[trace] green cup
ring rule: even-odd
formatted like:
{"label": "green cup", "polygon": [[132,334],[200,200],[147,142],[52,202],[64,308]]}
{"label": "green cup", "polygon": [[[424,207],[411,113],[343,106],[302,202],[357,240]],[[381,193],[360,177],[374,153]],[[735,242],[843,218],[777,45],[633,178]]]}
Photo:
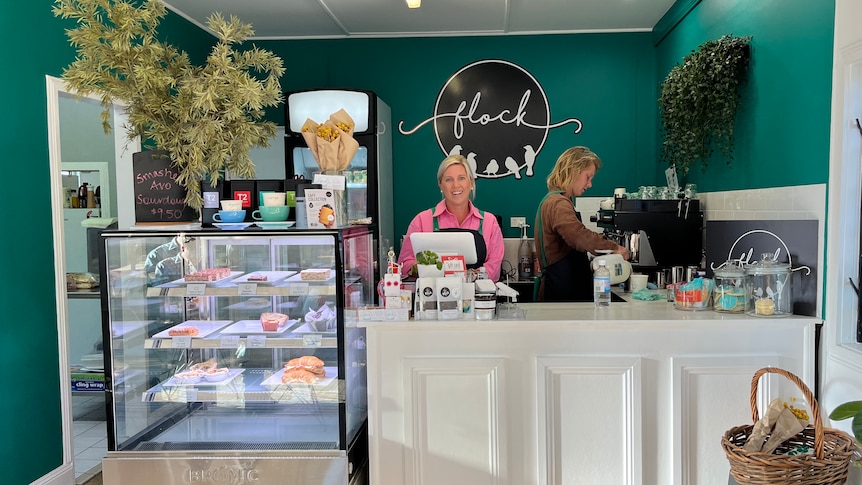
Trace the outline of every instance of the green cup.
{"label": "green cup", "polygon": [[289,212],[289,207],[285,205],[280,206],[262,206],[257,210],[252,213],[252,217],[255,221],[274,222],[281,222],[287,220]]}

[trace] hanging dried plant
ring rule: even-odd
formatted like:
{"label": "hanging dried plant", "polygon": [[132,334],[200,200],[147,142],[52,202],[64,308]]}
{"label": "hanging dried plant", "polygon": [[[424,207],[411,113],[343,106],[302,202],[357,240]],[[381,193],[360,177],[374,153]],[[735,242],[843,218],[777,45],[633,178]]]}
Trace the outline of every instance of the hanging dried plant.
{"label": "hanging dried plant", "polygon": [[275,124],[261,121],[267,107],[277,106],[283,101],[280,80],[285,71],[282,59],[270,52],[256,47],[241,52],[234,48],[254,33],[252,27],[233,16],[228,20],[218,13],[208,17],[208,26],[218,39],[202,67],[191,65],[187,54],[157,39],[157,27],[167,11],[161,0],[55,0],[53,15],[76,21],[75,27],[66,31],[71,45],[77,49],[77,59],[63,71],[63,80],[80,95],[98,95],[103,103],[102,123],[108,133],[111,128],[109,107],[115,100],[123,104],[129,120],[127,134],[130,139],[141,136],[144,141],[150,140],[155,148],[167,150],[180,175],[177,181],[187,189],[186,205],[201,209],[200,181],[206,179],[216,182],[226,170],[241,177],[252,178],[256,170],[248,154],[254,146],[266,147],[275,133]]}

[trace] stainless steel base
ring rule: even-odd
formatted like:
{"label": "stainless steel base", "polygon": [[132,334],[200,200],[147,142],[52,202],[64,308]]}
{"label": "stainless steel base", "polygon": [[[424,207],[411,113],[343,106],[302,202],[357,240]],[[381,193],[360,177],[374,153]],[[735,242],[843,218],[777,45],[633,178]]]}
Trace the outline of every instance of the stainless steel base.
{"label": "stainless steel base", "polygon": [[104,485],[150,485],[155,483],[163,485],[185,484],[216,485],[274,484],[278,483],[289,484],[346,485],[348,478],[348,460],[343,451],[292,451],[288,452],[232,451],[208,452],[188,451],[184,452],[109,452],[103,460],[102,473]]}

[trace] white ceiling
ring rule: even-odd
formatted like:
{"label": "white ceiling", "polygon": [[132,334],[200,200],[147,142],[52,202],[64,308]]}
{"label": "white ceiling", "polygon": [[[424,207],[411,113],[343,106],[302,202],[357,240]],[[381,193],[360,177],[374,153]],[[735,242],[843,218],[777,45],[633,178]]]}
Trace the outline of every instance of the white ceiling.
{"label": "white ceiling", "polygon": [[265,40],[314,38],[348,38],[474,35],[505,35],[595,32],[650,31],[673,4],[675,0],[422,0],[421,8],[409,9],[404,0],[167,0],[166,4],[170,9],[205,29],[208,15],[217,11],[228,17],[232,14],[253,26],[255,33],[252,39]]}

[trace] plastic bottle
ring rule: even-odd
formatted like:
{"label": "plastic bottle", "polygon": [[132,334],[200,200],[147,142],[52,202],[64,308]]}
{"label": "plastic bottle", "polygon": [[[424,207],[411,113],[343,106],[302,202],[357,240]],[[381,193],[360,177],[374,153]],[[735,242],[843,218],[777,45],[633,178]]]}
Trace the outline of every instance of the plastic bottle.
{"label": "plastic bottle", "polygon": [[522,232],[518,255],[519,255],[519,264],[518,268],[519,280],[526,281],[532,279],[533,275],[533,257],[532,259],[533,250],[527,235],[527,228],[530,224],[524,224],[521,226]]}
{"label": "plastic bottle", "polygon": [[604,260],[600,260],[598,268],[595,270],[593,282],[594,290],[594,300],[596,307],[609,307],[611,297],[610,292],[610,273]]}

